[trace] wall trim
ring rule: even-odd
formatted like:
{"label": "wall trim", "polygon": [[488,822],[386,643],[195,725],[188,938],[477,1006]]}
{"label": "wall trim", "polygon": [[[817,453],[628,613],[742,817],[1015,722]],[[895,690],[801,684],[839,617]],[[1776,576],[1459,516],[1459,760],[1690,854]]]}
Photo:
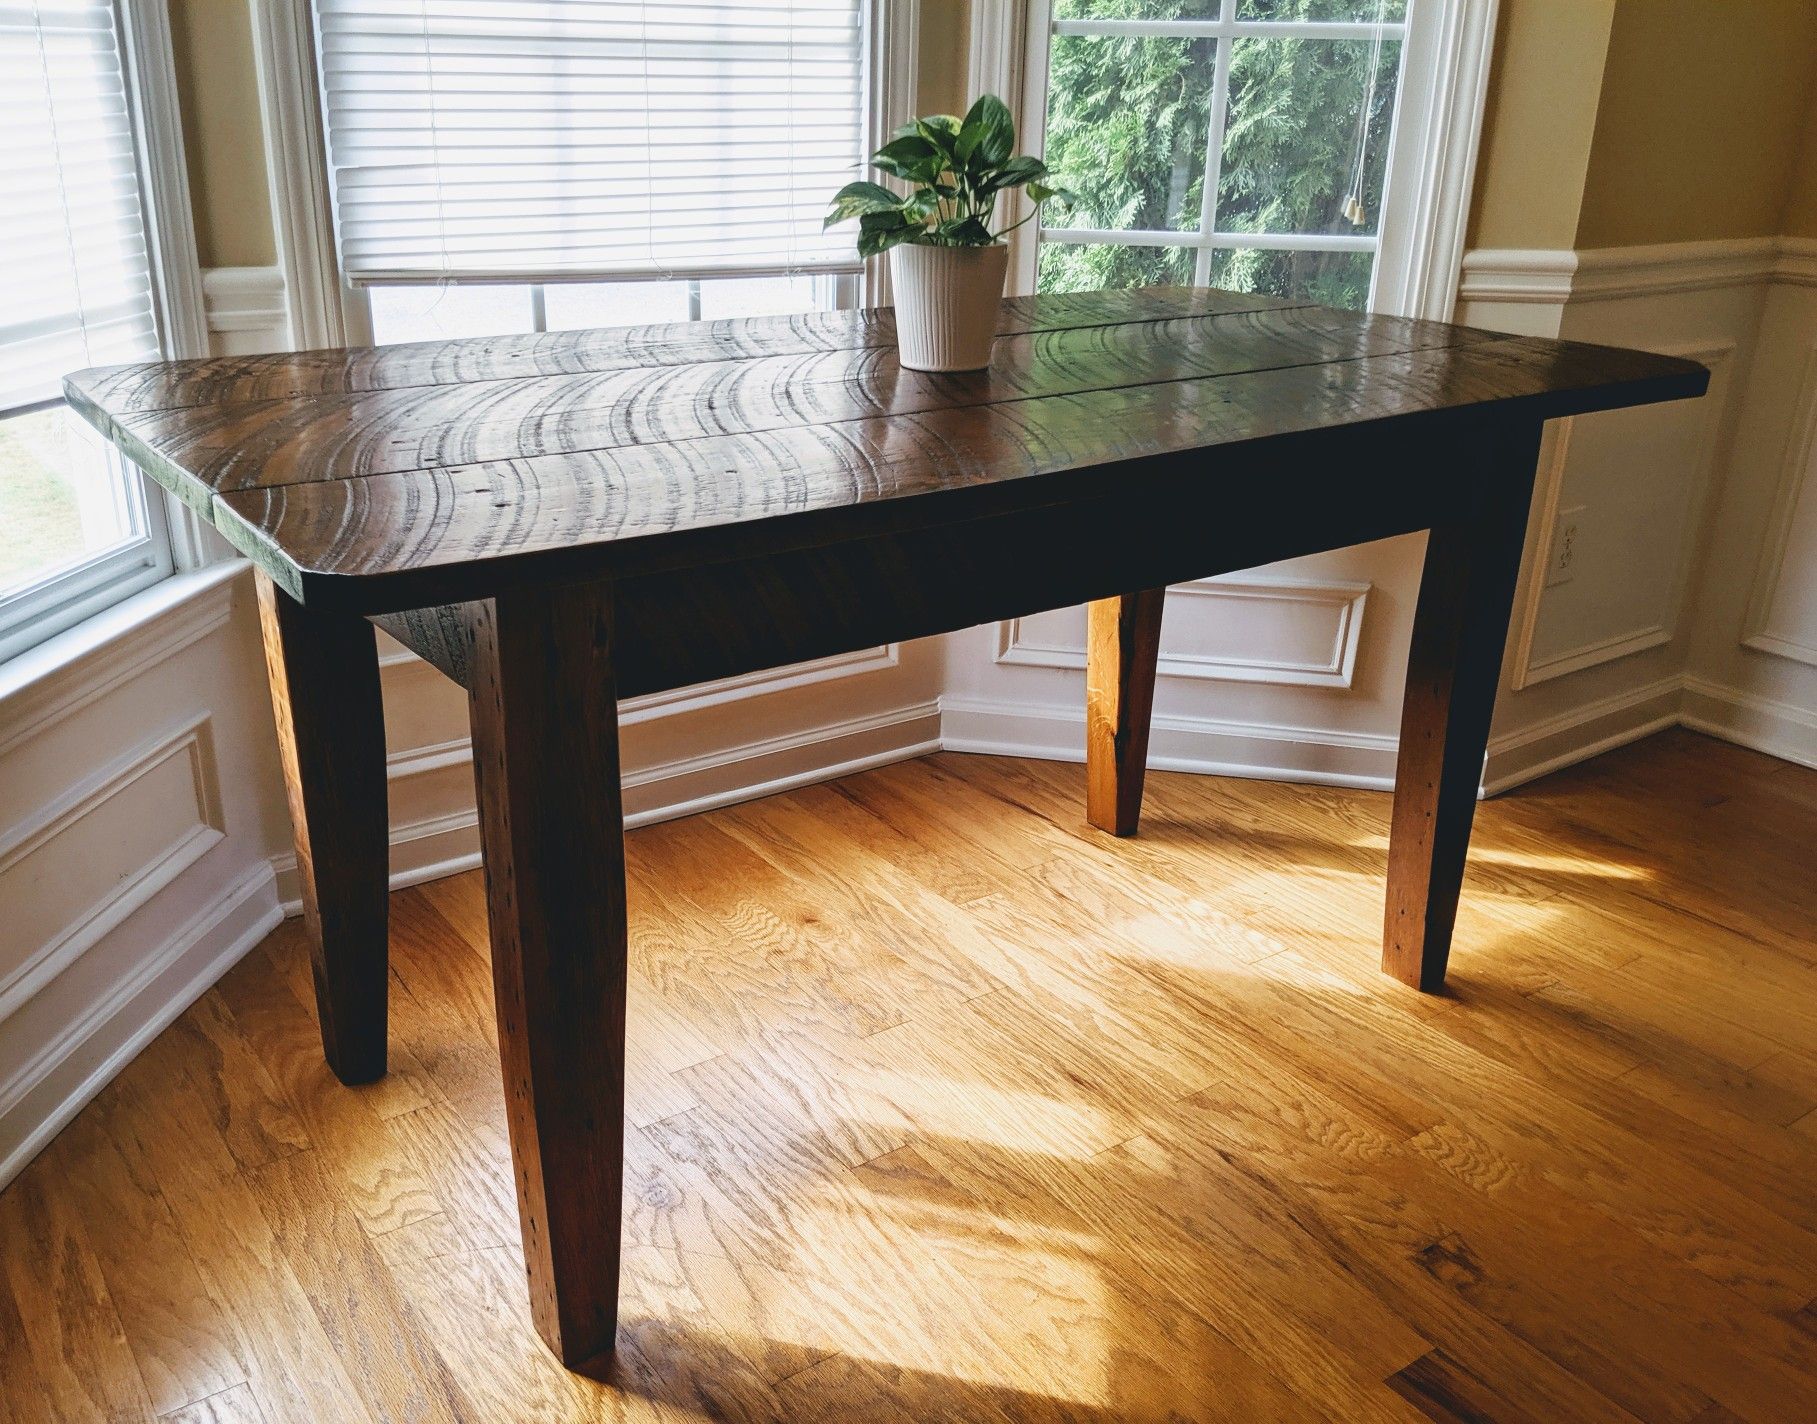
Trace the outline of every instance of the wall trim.
{"label": "wall trim", "polygon": [[1797,284],[1817,284],[1817,241],[1783,236],[1589,249],[1476,249],[1463,254],[1460,301],[1563,304],[1569,301],[1611,300],[1782,281]]}
{"label": "wall trim", "polygon": [[[1158,677],[1347,689],[1352,685],[1369,582],[1350,580],[1318,580],[1272,575],[1222,575],[1170,586],[1169,597],[1265,600],[1326,606],[1337,609],[1331,655],[1325,662],[1199,657],[1162,651],[1157,663]],[[994,659],[998,664],[1080,670],[1087,664],[1084,648],[1045,643],[1026,638],[1022,617],[999,622]]]}
{"label": "wall trim", "polygon": [[[1632,656],[1669,643],[1674,635],[1665,625],[1654,624],[1613,635],[1584,644],[1542,660],[1529,660],[1523,666],[1519,686],[1523,688]],[[1549,547],[1550,535],[1541,547]]]}
{"label": "wall trim", "polygon": [[[1817,342],[1810,344],[1800,376],[1795,413],[1775,484],[1774,495],[1744,616],[1741,646],[1817,666],[1817,650],[1767,631],[1792,531],[1793,519],[1803,485],[1817,470]],[[1812,242],[1813,253],[1817,255],[1817,242]]]}
{"label": "wall trim", "polygon": [[[627,772],[623,778],[625,825],[630,829],[765,796],[938,751],[943,746],[940,703],[927,701],[868,715],[838,720],[796,732],[733,744],[702,755],[673,759]],[[395,889],[473,868],[480,864],[477,810],[468,809],[393,826],[390,886]],[[471,745],[462,739],[392,755],[388,760],[388,778],[395,781],[471,762]],[[294,852],[272,856],[271,866],[286,915],[301,913]]]}
{"label": "wall trim", "polygon": [[[1532,650],[1546,596],[1545,569],[1557,526],[1574,417],[1554,422],[1539,474],[1539,510],[1534,567],[1526,580],[1523,600],[1515,615],[1512,689],[1517,690],[1662,646],[1676,638],[1691,584],[1691,572],[1716,484],[1716,460],[1726,421],[1726,403],[1733,393],[1725,389],[1724,402],[1706,422],[1684,513],[1685,522],[1676,557],[1669,616],[1665,620],[1606,636],[1535,661]],[[1700,360],[1712,369],[1712,385],[1738,349],[1732,338],[1709,338],[1650,345],[1657,353]]]}
{"label": "wall trim", "polygon": [[1684,679],[1674,675],[1585,704],[1489,741],[1485,765],[1482,795],[1492,796],[1677,724]]}
{"label": "wall trim", "polygon": [[282,269],[276,266],[213,267],[202,273],[202,289],[208,331],[216,333],[255,331],[289,332],[289,316],[286,281]]}
{"label": "wall trim", "polygon": [[244,559],[234,559],[189,573],[175,575],[81,623],[75,627],[0,664],[0,757],[50,726],[61,722],[156,663],[166,660],[220,627],[231,616],[234,580],[251,567]]}
{"label": "wall trim", "polygon": [[1472,198],[1500,0],[1455,0],[1447,5],[1415,5],[1407,33],[1404,72],[1411,72],[1415,82],[1403,84],[1389,160],[1388,191],[1397,196],[1385,213],[1374,287],[1378,309],[1431,320],[1452,321],[1459,294],[1462,258]]}
{"label": "wall trim", "polygon": [[208,355],[195,232],[167,5],[161,0],[123,0],[120,5],[139,146],[139,158],[161,331],[167,354],[175,359]]}
{"label": "wall trim", "polygon": [[1694,675],[1684,677],[1684,704],[1679,720],[1685,726],[1753,750],[1817,769],[1817,713],[1734,689]]}
{"label": "wall trim", "polygon": [[713,708],[755,697],[896,667],[900,659],[900,643],[892,643],[690,686],[626,699],[620,706],[620,727]]}
{"label": "wall trim", "polygon": [[194,795],[194,824],[153,858],[111,886],[12,969],[0,974],[0,1024],[12,1015],[44,987],[226,837],[213,748],[211,717],[204,712],[171,732],[150,741],[69,788],[0,840],[0,877],[175,757],[188,755]]}
{"label": "wall trim", "polygon": [[[1381,790],[1392,789],[1397,736],[1156,714],[1151,723],[1149,766],[1155,769]],[[1084,708],[1003,703],[947,696],[940,699],[943,750],[1075,762],[1084,761]]]}
{"label": "wall trim", "polygon": [[4,1187],[141,1049],[279,924],[282,917],[269,867],[261,861],[185,923],[183,927],[0,1086],[0,1187]]}

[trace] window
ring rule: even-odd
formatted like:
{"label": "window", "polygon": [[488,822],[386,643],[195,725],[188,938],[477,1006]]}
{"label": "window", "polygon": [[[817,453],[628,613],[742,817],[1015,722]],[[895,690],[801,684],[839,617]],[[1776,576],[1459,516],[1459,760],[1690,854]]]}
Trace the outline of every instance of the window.
{"label": "window", "polygon": [[1052,0],[1051,8],[1030,18],[1044,107],[1046,160],[1082,200],[1057,226],[1043,229],[1036,268],[1037,289],[1051,291],[1188,282],[1264,292],[1357,309],[1368,304],[1380,236],[1392,120],[1400,77],[1407,0]]}
{"label": "window", "polygon": [[855,303],[859,268],[849,232],[821,230],[827,198],[860,170],[867,131],[867,6],[863,0],[704,0],[678,5],[628,0],[316,0],[317,45],[340,274],[357,295],[350,312],[377,342],[790,311]]}
{"label": "window", "polygon": [[160,500],[60,399],[62,375],[87,366],[154,358],[161,354],[151,239],[141,185],[137,135],[120,15],[110,0],[36,0],[29,6],[0,8],[0,113],[5,116],[6,151],[0,160],[8,200],[0,209],[0,248],[6,256],[0,283],[0,656],[11,655],[168,572],[170,565]]}

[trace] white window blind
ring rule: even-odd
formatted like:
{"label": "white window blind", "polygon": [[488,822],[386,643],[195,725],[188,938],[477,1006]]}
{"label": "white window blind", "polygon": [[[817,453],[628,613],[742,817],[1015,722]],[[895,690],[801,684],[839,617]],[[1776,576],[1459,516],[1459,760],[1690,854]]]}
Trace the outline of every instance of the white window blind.
{"label": "white window blind", "polygon": [[324,103],[343,273],[352,283],[620,276],[698,276],[857,269],[851,232],[820,230],[829,197],[860,171],[864,133],[865,0],[316,0]]}
{"label": "white window blind", "polygon": [[159,348],[133,129],[117,21],[111,0],[0,0],[0,219],[0,415],[59,398],[62,375],[83,367],[155,357]]}

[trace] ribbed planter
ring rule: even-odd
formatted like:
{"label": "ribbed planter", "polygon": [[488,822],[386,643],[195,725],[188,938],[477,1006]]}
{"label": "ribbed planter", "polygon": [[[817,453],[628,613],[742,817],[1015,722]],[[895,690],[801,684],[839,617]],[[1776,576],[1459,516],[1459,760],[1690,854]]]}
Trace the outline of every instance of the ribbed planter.
{"label": "ribbed planter", "polygon": [[979,370],[990,364],[1007,268],[1008,247],[1002,243],[987,247],[941,247],[905,244],[889,249],[900,362],[905,369],[941,372]]}

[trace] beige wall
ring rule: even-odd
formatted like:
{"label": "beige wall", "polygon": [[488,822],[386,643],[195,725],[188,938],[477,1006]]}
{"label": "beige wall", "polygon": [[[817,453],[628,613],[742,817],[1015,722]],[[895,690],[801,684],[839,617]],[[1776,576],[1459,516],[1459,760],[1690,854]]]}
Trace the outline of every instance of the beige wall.
{"label": "beige wall", "polygon": [[966,91],[970,14],[968,0],[921,0],[920,23],[920,49],[917,68],[917,113],[963,113],[972,97]]}
{"label": "beige wall", "polygon": [[202,266],[267,265],[275,261],[275,242],[270,212],[249,8],[257,0],[169,0],[187,163],[195,208],[199,255]]}
{"label": "beige wall", "polygon": [[1575,245],[1587,248],[1773,235],[1778,232],[1799,152],[1817,68],[1817,0],[1619,0],[1615,10]]}
{"label": "beige wall", "polygon": [[1509,248],[1569,248],[1575,237],[1594,132],[1603,71],[1614,13],[1614,0],[1502,0],[1468,240],[1470,247]]}
{"label": "beige wall", "polygon": [[1801,141],[1789,186],[1785,211],[1781,223],[1781,231],[1789,235],[1817,240],[1817,84],[1813,84],[1813,91],[1804,122]]}

